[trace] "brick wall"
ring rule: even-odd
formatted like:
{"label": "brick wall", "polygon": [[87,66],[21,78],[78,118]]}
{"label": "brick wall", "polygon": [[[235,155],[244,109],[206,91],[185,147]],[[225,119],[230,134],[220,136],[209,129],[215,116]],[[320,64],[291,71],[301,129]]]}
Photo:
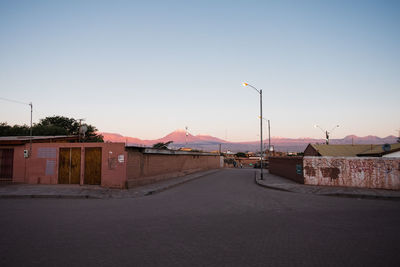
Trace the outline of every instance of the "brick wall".
{"label": "brick wall", "polygon": [[302,170],[303,162],[303,158],[301,157],[270,157],[269,160],[269,172],[272,174],[284,177],[299,183],[304,183],[303,168]]}
{"label": "brick wall", "polygon": [[340,186],[371,188],[378,188],[400,190],[400,159],[392,158],[379,158],[375,157],[371,158],[349,157],[304,157],[304,175],[306,184],[315,185]]}

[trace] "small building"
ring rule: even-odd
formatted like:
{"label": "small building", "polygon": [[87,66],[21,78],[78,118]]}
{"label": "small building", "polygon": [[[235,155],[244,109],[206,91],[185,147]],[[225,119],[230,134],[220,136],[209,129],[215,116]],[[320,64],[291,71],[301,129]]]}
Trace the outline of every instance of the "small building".
{"label": "small building", "polygon": [[65,184],[88,185],[99,185],[104,187],[121,188],[141,185],[175,177],[198,171],[219,168],[223,166],[223,160],[218,154],[154,149],[130,146],[126,147],[124,143],[78,143],[74,138],[56,136],[58,137],[34,137],[31,144],[31,138],[15,137],[1,137],[0,142],[0,182],[36,184]]}
{"label": "small building", "polygon": [[363,157],[361,156],[370,157],[381,157],[384,155],[392,153],[400,150],[400,143],[396,144],[386,145],[378,144],[349,144],[343,145],[329,144],[309,144],[304,152],[304,156],[319,156],[342,157]]}
{"label": "small building", "polygon": [[400,142],[395,144],[376,145],[373,149],[371,149],[363,152],[359,154],[357,154],[357,156],[362,157],[400,157]]}

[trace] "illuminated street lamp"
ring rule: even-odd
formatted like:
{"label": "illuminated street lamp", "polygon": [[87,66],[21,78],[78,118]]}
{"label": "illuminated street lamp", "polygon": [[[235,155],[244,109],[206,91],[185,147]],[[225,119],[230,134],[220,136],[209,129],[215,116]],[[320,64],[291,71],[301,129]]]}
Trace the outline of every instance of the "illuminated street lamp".
{"label": "illuminated street lamp", "polygon": [[261,88],[260,90],[249,84],[245,82],[243,82],[242,85],[244,86],[248,86],[252,88],[258,92],[260,96],[260,179],[263,180],[263,141],[262,123],[263,119],[262,112],[262,92]]}

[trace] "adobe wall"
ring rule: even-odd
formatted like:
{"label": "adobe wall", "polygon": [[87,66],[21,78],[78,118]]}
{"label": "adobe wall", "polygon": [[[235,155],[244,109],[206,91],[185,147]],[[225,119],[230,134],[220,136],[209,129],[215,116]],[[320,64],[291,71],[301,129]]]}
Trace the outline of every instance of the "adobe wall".
{"label": "adobe wall", "polygon": [[354,157],[304,157],[303,163],[304,165],[304,172],[305,184],[314,185],[339,186],[389,189],[396,190],[400,190],[400,158],[384,158],[370,157],[366,158]]}
{"label": "adobe wall", "polygon": [[81,161],[80,184],[84,185],[85,153],[85,147],[101,147],[102,151],[101,186],[121,188],[125,187],[126,175],[126,161],[127,155],[125,151],[125,145],[122,143],[32,143],[32,155],[28,158],[24,158],[23,153],[24,149],[29,150],[29,144],[19,146],[1,147],[4,148],[14,148],[13,177],[13,182],[35,184],[58,184],[59,148],[72,148],[81,147]]}
{"label": "adobe wall", "polygon": [[168,154],[146,153],[127,148],[127,176],[129,187],[132,187],[147,184],[184,175],[198,171],[221,168],[221,157],[218,155],[204,155],[187,153],[185,154]]}
{"label": "adobe wall", "polygon": [[287,178],[296,182],[304,184],[303,170],[302,172],[303,162],[303,158],[301,157],[270,157],[269,160],[269,172],[272,174]]}

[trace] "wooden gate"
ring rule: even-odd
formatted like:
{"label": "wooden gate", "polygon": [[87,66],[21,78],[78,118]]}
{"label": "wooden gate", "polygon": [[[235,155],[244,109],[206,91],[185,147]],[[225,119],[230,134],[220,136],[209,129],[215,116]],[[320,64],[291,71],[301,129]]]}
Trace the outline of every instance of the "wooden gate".
{"label": "wooden gate", "polygon": [[58,184],[80,184],[81,162],[81,148],[60,148],[59,155],[59,167]]}
{"label": "wooden gate", "polygon": [[3,181],[12,181],[13,175],[13,165],[14,149],[0,149],[0,179]]}
{"label": "wooden gate", "polygon": [[93,147],[89,148],[85,148],[85,167],[84,182],[85,184],[96,185],[100,185],[101,183],[101,171],[102,155],[102,151],[100,147]]}

